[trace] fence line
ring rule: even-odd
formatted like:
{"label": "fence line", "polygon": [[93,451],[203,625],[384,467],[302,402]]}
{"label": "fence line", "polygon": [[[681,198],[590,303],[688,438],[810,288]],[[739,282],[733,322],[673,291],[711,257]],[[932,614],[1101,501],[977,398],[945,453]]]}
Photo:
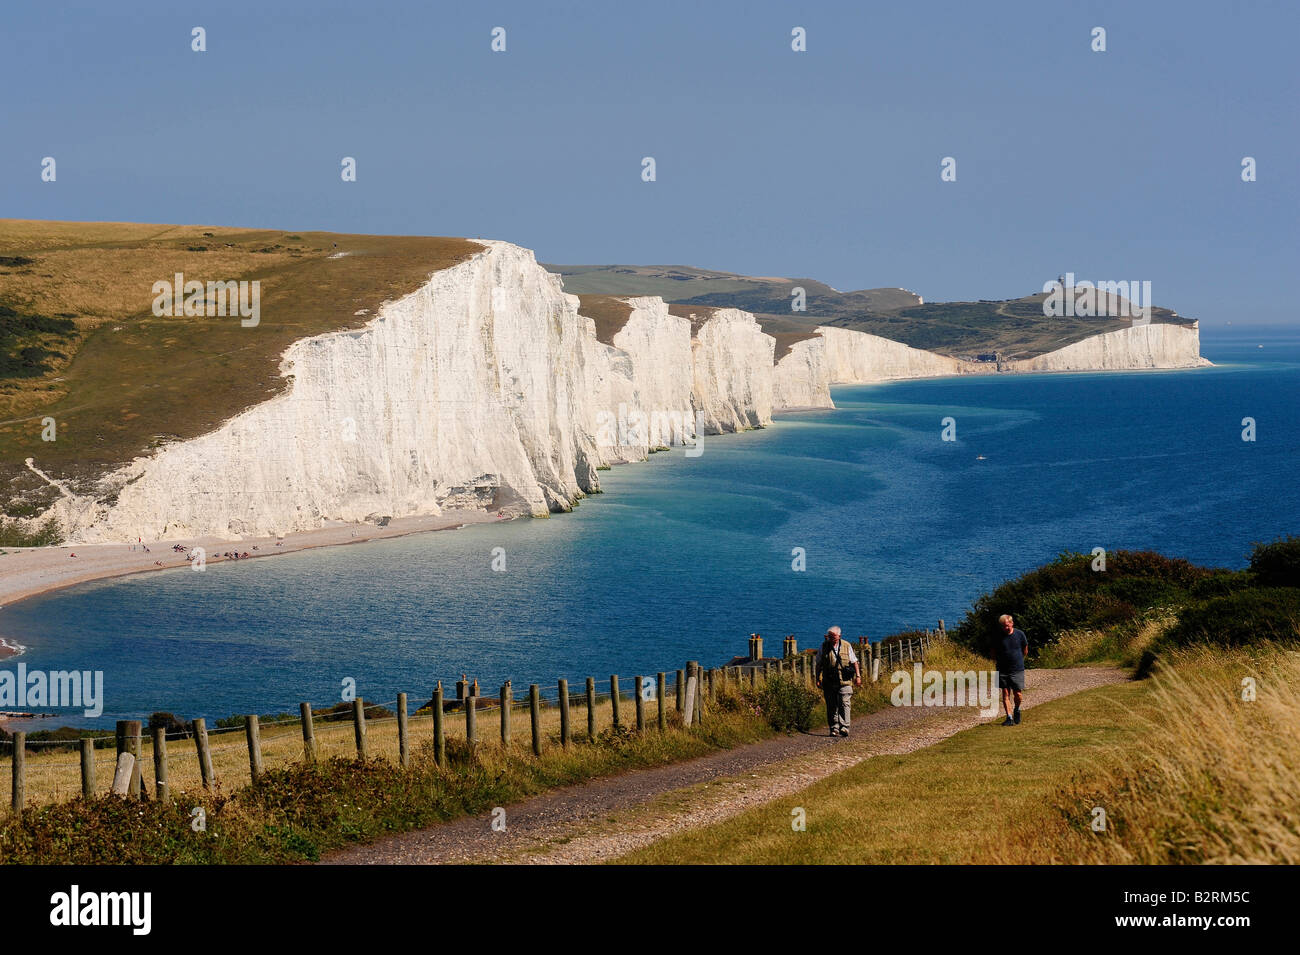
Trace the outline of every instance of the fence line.
{"label": "fence line", "polygon": [[[815,679],[813,653],[799,653],[794,636],[785,637],[780,658],[763,657],[761,636],[753,634],[748,656],[710,670],[691,660],[681,669],[634,677],[633,686],[620,688],[618,675],[611,676],[605,691],[596,677],[572,684],[560,679],[549,696],[539,684],[529,684],[524,694],[507,681],[496,695],[481,695],[477,681],[457,680],[458,698],[446,700],[439,680],[428,703],[409,713],[407,693],[382,705],[355,699],[349,715],[337,710],[313,711],[308,703],[299,704],[299,717],[264,720],[250,713],[241,724],[210,729],[197,717],[181,732],[167,733],[163,727],[144,727],[140,721],[119,720],[115,733],[70,740],[27,741],[25,732],[16,731],[7,746],[12,756],[0,764],[8,769],[11,811],[19,812],[29,803],[28,778],[40,778],[42,802],[60,802],[120,789],[125,796],[142,800],[171,798],[179,794],[246,782],[255,785],[269,770],[341,756],[393,759],[401,767],[409,766],[412,743],[432,743],[436,764],[445,767],[447,741],[474,748],[493,742],[499,749],[541,756],[547,747],[591,740],[607,730],[636,732],[665,731],[669,724],[698,728],[721,691],[729,687],[754,686],[782,673],[795,676],[811,687]],[[872,644],[864,637],[857,642],[865,680],[878,682],[882,671],[924,660],[934,641],[947,639],[942,619],[938,628]],[[116,759],[94,758],[109,738],[115,740]],[[61,762],[56,746],[68,748],[70,759]],[[527,710],[528,719],[513,719],[515,712]]]}

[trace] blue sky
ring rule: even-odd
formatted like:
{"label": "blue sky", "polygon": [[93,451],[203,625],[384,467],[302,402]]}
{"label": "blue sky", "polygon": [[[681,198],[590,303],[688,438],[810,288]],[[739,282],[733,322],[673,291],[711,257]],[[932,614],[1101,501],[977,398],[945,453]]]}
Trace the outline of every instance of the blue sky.
{"label": "blue sky", "polygon": [[[508,239],[558,263],[679,263],[764,275],[811,276],[843,289],[897,285],[933,300],[1003,298],[1028,293],[1065,270],[1090,280],[1151,280],[1156,303],[1212,323],[1297,322],[1290,295],[1297,255],[1300,6],[1293,3],[654,3],[220,2],[7,2],[0,34],[0,217],[173,222],[355,232],[466,235]],[[341,157],[357,158],[358,182],[340,181]],[[1258,160],[1258,182],[1241,182],[1243,156]],[[57,159],[58,182],[40,182],[40,161]],[[207,53],[189,49],[193,26],[207,29]],[[657,182],[641,181],[641,157],[656,157]],[[957,182],[939,181],[944,156],[957,159]],[[806,27],[808,51],[790,50],[792,27]],[[1089,49],[1094,26],[1107,29],[1107,53]],[[489,50],[494,26],[506,28],[507,52]]]}

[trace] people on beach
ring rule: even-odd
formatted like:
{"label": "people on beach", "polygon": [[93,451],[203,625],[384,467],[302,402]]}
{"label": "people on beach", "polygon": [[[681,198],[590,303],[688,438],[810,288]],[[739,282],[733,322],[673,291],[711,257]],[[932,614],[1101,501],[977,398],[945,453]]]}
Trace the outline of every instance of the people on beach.
{"label": "people on beach", "polygon": [[[994,648],[1003,709],[1006,715],[1003,726],[1019,725],[1021,721],[1021,704],[1025,685],[1024,678],[1027,638],[1023,632],[1015,627],[1013,616],[1004,613],[999,619],[1000,632]],[[1011,706],[1014,699],[1014,712]]]}
{"label": "people on beach", "polygon": [[815,677],[817,686],[822,689],[826,705],[829,736],[848,737],[851,719],[851,706],[854,687],[862,684],[859,661],[852,647],[842,639],[840,626],[831,626],[815,659]]}

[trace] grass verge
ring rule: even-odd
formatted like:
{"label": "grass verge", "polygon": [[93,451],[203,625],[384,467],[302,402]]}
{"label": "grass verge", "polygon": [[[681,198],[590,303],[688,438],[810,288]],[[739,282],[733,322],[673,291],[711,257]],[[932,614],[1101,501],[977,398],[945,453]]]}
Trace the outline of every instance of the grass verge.
{"label": "grass verge", "polygon": [[[1022,727],[1011,729],[992,723],[963,732],[935,746],[903,756],[876,757],[794,794],[707,828],[672,837],[621,858],[621,863],[774,864],[841,863],[1294,862],[1300,853],[1300,744],[1293,729],[1300,715],[1300,696],[1295,689],[1300,657],[1279,647],[1261,647],[1246,655],[1199,647],[1168,656],[1155,679],[1086,691],[1030,710]],[[1253,703],[1241,699],[1242,680],[1253,676],[1259,691]],[[1107,830],[1092,831],[1095,806],[1106,810]],[[791,813],[801,807],[806,815],[806,831],[794,831]]]}

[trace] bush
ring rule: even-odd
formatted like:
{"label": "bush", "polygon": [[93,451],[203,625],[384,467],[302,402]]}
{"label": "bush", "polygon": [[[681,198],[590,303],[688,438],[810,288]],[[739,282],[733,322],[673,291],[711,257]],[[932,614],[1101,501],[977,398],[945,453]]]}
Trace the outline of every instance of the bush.
{"label": "bush", "polygon": [[149,716],[148,725],[149,732],[159,727],[164,730],[166,739],[171,740],[189,739],[193,727],[170,712],[155,712]]}
{"label": "bush", "polygon": [[1288,536],[1269,543],[1256,544],[1252,552],[1249,565],[1258,585],[1262,587],[1300,587],[1300,537]]}
{"label": "bush", "polygon": [[1178,622],[1170,631],[1167,638],[1170,643],[1181,646],[1197,643],[1225,646],[1245,646],[1270,641],[1293,643],[1300,639],[1300,589],[1279,587],[1246,590],[1202,602],[1184,610]]}
{"label": "bush", "polygon": [[1186,603],[1191,589],[1202,581],[1225,572],[1198,567],[1183,559],[1171,559],[1150,551],[1115,551],[1106,556],[1106,571],[1093,571],[1093,556],[1066,551],[1053,562],[1000,585],[991,593],[980,596],[951,635],[956,642],[988,656],[993,652],[993,643],[998,633],[997,618],[1004,613],[1012,614],[1035,648],[1054,644],[1063,633],[1077,630],[1098,629],[1129,621],[1152,607]]}
{"label": "bush", "polygon": [[818,694],[806,686],[803,682],[786,675],[779,675],[767,680],[758,690],[754,698],[760,713],[774,730],[785,732],[797,731],[807,732],[813,724],[814,715],[821,700]]}
{"label": "bush", "polygon": [[1219,571],[1194,583],[1189,590],[1190,596],[1196,600],[1205,600],[1215,597],[1226,596],[1254,586],[1254,579],[1250,571]]}

